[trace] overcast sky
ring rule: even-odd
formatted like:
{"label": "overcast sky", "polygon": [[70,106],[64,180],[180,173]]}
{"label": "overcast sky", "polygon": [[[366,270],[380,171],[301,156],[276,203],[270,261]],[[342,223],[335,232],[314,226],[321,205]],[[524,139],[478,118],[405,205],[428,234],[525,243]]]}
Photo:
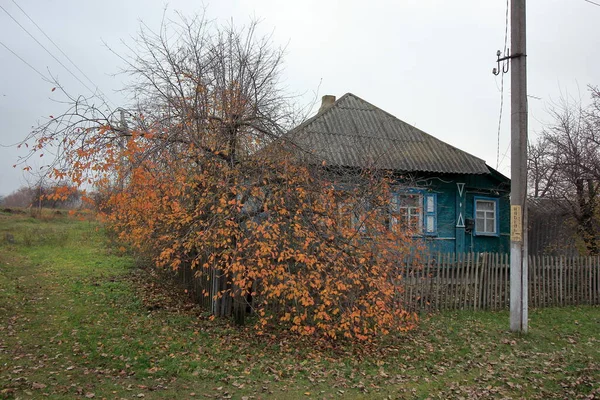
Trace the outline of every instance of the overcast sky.
{"label": "overcast sky", "polygon": [[[356,1],[219,0],[205,3],[208,16],[224,22],[232,18],[238,26],[247,23],[252,16],[262,19],[261,30],[272,33],[276,46],[287,46],[284,76],[289,91],[306,94],[300,100],[308,103],[318,90],[318,97],[329,93],[338,97],[350,92],[446,142],[483,159],[495,169],[497,156],[497,136],[501,79],[492,74],[497,50],[504,46],[506,0],[471,0],[449,1],[436,0]],[[90,95],[88,90],[74,78],[18,25],[11,17],[15,19],[88,86],[93,86],[33,24],[32,19],[115,105],[124,103],[119,90],[126,77],[115,75],[123,63],[105,47],[104,42],[123,55],[126,50],[120,41],[131,42],[142,21],[152,28],[159,28],[165,1],[139,0],[69,1],[65,0],[0,0],[0,65],[0,195],[6,195],[28,182],[20,171],[12,168],[22,150],[9,146],[19,141],[40,121],[66,110],[57,91],[51,92],[52,86],[6,48],[10,49],[42,74],[56,76],[69,93]],[[550,102],[567,94],[587,100],[586,84],[600,84],[600,7],[585,0],[529,0],[527,7],[528,84],[529,100],[530,139],[540,132],[543,122],[548,120],[545,110]],[[509,175],[510,78],[505,76],[505,104],[500,140],[500,172]],[[175,11],[191,14],[203,10],[200,1],[173,0],[168,3],[168,16]]]}

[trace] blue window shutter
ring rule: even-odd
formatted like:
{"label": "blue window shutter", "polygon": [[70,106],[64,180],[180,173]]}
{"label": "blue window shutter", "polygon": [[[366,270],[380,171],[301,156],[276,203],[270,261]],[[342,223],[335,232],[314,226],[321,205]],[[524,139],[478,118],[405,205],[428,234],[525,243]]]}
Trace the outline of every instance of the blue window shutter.
{"label": "blue window shutter", "polygon": [[423,209],[424,221],[424,234],[428,236],[433,236],[437,235],[437,194],[433,193],[425,193],[423,197],[424,205]]}

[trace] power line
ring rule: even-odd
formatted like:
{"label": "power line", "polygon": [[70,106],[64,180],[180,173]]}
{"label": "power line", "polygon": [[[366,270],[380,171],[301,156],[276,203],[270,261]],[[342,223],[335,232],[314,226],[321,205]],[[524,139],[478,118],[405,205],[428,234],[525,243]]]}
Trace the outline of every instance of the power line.
{"label": "power line", "polygon": [[504,88],[504,75],[503,73],[501,77],[500,98],[500,108],[498,121],[497,136],[497,150],[496,165],[496,169],[500,168],[499,167],[500,142],[501,126],[503,110],[504,100],[503,92]]}
{"label": "power line", "polygon": [[[504,100],[503,92],[504,88],[504,73],[500,70],[501,76],[500,99],[500,108],[498,121],[497,138],[497,146],[496,169],[498,170],[499,167],[500,143],[501,126],[503,110]],[[503,54],[506,55],[507,47],[508,34],[509,14],[509,0],[507,0],[506,4],[505,23],[505,28],[504,45]]]}
{"label": "power line", "polygon": [[23,9],[15,0],[11,0],[20,10],[31,22],[60,52],[88,81],[94,86],[103,97],[112,103],[104,93],[99,89],[98,85],[93,82],[71,59],[44,31]]}
{"label": "power line", "polygon": [[502,159],[500,159],[500,163],[502,163],[506,158],[510,149],[511,145],[510,141],[506,149],[503,154]]}
{"label": "power line", "polygon": [[600,3],[597,3],[593,1],[589,0],[583,0],[594,5],[599,6],[600,6]]}
{"label": "power line", "polygon": [[14,55],[16,57],[29,67],[39,75],[46,81],[51,81],[47,77],[34,67],[16,53],[2,42],[0,40],[0,45],[1,45]]}
{"label": "power line", "polygon": [[56,61],[79,82],[87,89],[93,94],[96,93],[91,89],[78,77],[68,68],[55,56],[38,40],[9,13],[5,8],[0,5],[0,8],[22,29]]}

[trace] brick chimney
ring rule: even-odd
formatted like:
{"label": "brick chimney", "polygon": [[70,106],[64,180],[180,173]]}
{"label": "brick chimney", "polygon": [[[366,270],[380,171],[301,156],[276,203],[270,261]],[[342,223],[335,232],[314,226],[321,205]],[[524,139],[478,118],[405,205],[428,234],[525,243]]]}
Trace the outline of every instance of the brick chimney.
{"label": "brick chimney", "polygon": [[336,100],[336,96],[332,95],[324,95],[322,98],[322,103],[320,108],[317,113],[321,113],[329,108],[334,105],[334,104]]}

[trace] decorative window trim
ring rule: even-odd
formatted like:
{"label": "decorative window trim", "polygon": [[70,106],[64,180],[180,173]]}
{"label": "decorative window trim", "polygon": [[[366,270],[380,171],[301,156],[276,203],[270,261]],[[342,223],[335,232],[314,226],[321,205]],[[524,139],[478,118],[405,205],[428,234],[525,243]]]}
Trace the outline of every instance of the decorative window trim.
{"label": "decorative window trim", "polygon": [[[408,189],[406,190],[399,190],[392,193],[392,197],[390,200],[390,204],[393,209],[398,203],[399,205],[398,198],[405,196],[417,196],[416,207],[412,206],[408,207],[407,218],[409,219],[413,216],[418,216],[418,221],[416,229],[415,236],[438,236],[438,230],[437,216],[438,212],[437,195],[438,194],[425,192],[424,190],[414,189]],[[397,223],[394,218],[390,218],[389,224],[390,229]],[[419,209],[417,214],[411,212],[415,209]]]}
{"label": "decorative window trim", "polygon": [[437,236],[438,232],[437,215],[438,204],[437,203],[437,193],[425,193],[423,196],[423,234],[426,236]]}
{"label": "decorative window trim", "polygon": [[[438,236],[438,206],[437,193],[431,193],[418,189],[407,189],[403,190],[392,191],[390,199],[390,212],[386,223],[391,230],[399,222],[397,218],[391,216],[391,212],[403,214],[397,217],[401,220],[405,220],[414,231],[413,236],[418,237],[434,237]],[[340,202],[338,205],[339,218],[349,227],[362,235],[368,235],[366,225],[362,222],[366,214],[370,208],[368,203],[362,204],[354,204],[347,202]],[[415,199],[411,202],[402,207],[401,197],[415,196]],[[413,221],[412,225],[409,221]]]}
{"label": "decorative window trim", "polygon": [[[410,228],[410,219],[414,217],[418,218],[415,235],[418,236],[423,234],[423,193],[420,191],[412,189],[402,190],[396,191],[391,194],[390,205],[392,212],[400,212],[401,209],[406,208],[406,221]],[[417,202],[416,200],[417,207],[411,206],[402,207],[399,199],[402,197],[407,197],[409,196],[417,196]],[[398,223],[398,219],[391,217],[389,221],[389,227],[390,229]],[[418,211],[415,213],[415,208]]]}
{"label": "decorative window trim", "polygon": [[[479,196],[475,196],[473,203],[473,213],[474,227],[473,231],[475,236],[486,236],[497,237],[500,235],[499,228],[499,199],[490,197]],[[493,214],[494,212],[494,232],[484,231],[482,232],[477,229],[477,222],[478,218],[477,216],[478,208],[477,206],[478,202],[485,202],[492,203],[494,206]],[[487,220],[487,217],[484,217],[484,220]]]}

